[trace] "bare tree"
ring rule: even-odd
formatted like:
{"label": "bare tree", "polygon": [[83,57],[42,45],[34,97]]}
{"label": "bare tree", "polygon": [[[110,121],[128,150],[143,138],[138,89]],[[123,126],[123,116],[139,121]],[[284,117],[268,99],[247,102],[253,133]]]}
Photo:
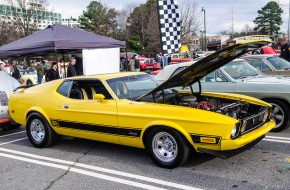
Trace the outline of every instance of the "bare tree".
{"label": "bare tree", "polygon": [[124,31],[126,27],[127,23],[127,20],[130,15],[138,5],[134,3],[130,3],[126,5],[122,10],[118,12],[117,18],[117,22],[122,32],[123,31]]}
{"label": "bare tree", "polygon": [[8,5],[10,6],[11,10],[11,15],[3,19],[5,19],[13,25],[15,30],[17,30],[18,36],[18,38],[26,36],[30,34],[31,34],[39,29],[39,25],[42,21],[46,19],[46,18],[53,17],[52,13],[47,10],[48,5],[47,0],[5,0]]}
{"label": "bare tree", "polygon": [[246,24],[242,30],[242,33],[246,34],[244,35],[249,35],[253,33],[254,32],[254,28],[252,26],[251,28],[249,24]]}
{"label": "bare tree", "polygon": [[198,4],[196,0],[184,0],[180,2],[179,7],[181,23],[181,39],[185,39],[184,38],[192,35],[198,33],[196,32],[200,30],[201,22],[199,14],[200,16],[200,10]]}

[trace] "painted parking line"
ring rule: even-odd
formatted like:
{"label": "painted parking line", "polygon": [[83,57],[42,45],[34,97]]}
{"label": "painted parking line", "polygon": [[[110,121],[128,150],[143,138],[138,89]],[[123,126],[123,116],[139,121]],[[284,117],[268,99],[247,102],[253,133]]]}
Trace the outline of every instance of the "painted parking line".
{"label": "painted parking line", "polygon": [[15,142],[24,140],[28,138],[29,137],[25,137],[23,138],[17,139],[12,141],[4,142],[6,143],[1,143],[0,146],[3,145],[9,144]]}
{"label": "painted parking line", "polygon": [[[145,189],[160,190],[164,190],[164,188],[162,188],[155,186],[142,183],[124,179],[107,175],[85,170],[83,169],[76,168],[76,165],[67,166],[48,162],[36,160],[36,159],[27,158],[9,154],[3,153],[0,152],[0,156],[8,158],[22,161],[40,165],[66,170],[77,173],[97,178],[110,181],[124,184]],[[182,185],[169,182],[167,182],[167,186],[173,187],[169,185],[173,184],[176,185],[174,186],[180,185],[180,187],[185,187],[181,189],[196,190],[203,190],[198,188]],[[165,181],[159,180],[163,183]],[[140,175],[140,180],[142,180],[141,176]],[[129,177],[127,176],[122,176],[125,177]],[[165,185],[163,184],[158,184],[161,185]],[[153,183],[152,181],[149,182]],[[115,170],[110,170],[113,171]]]}
{"label": "painted parking line", "polygon": [[267,135],[265,138],[279,139],[285,140],[289,140],[290,142],[290,138],[286,137],[270,136]]}
{"label": "painted parking line", "polygon": [[54,162],[62,164],[66,164],[66,167],[73,166],[82,168],[101,172],[111,174],[117,175],[122,177],[131,178],[147,182],[154,183],[160,185],[172,187],[180,189],[191,190],[202,190],[197,188],[180,184],[175,183],[157,179],[129,173],[118,171],[100,167],[93,166],[85,164],[80,163],[76,163],[72,161],[63,160],[54,158],[37,155],[19,151],[4,148],[0,148],[0,152],[10,153],[11,154],[15,154],[27,157],[31,157],[35,159],[46,160],[44,161]]}
{"label": "painted parking line", "polygon": [[284,137],[271,136],[267,136],[262,140],[265,141],[274,142],[283,143],[290,144],[290,138]]}
{"label": "painted parking line", "polygon": [[27,131],[21,131],[19,132],[13,133],[5,135],[0,136],[0,138],[4,138],[5,137],[14,135],[22,133],[25,133]]}

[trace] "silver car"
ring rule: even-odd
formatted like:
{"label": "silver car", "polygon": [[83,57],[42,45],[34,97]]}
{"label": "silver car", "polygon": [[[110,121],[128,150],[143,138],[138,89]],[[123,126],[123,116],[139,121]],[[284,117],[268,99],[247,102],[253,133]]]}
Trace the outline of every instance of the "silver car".
{"label": "silver car", "polygon": [[258,55],[253,55],[242,57],[241,58],[245,60],[251,65],[262,72],[267,75],[275,75],[290,76],[290,62],[289,62],[282,58],[277,55],[265,54],[260,54]]}
{"label": "silver car", "polygon": [[[269,76],[265,75],[258,70],[253,67],[243,59],[237,59],[225,65],[213,72],[207,75],[200,80],[201,84],[201,88],[203,91],[214,92],[226,92],[231,93],[242,94],[250,96],[261,99],[273,105],[274,120],[276,121],[276,127],[271,131],[280,131],[290,126],[290,77],[273,76]],[[187,67],[194,63],[189,61],[188,63],[184,63],[171,65],[167,66],[154,77],[159,81],[162,82],[184,70]],[[193,89],[197,91],[199,87],[198,84],[194,84]],[[185,88],[185,90],[190,90],[190,88]],[[203,59],[202,61],[207,61]]]}
{"label": "silver car", "polygon": [[8,100],[9,96],[16,88],[20,86],[20,83],[15,79],[5,72],[4,71],[0,71],[0,128],[7,128],[11,126],[14,123],[13,128],[20,127],[20,125],[15,124],[12,120],[8,114]]}

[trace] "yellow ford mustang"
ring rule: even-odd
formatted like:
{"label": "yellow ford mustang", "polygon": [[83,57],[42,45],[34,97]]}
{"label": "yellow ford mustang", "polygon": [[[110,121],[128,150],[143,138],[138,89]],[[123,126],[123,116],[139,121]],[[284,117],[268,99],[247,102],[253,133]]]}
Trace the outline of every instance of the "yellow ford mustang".
{"label": "yellow ford mustang", "polygon": [[37,147],[47,147],[55,143],[58,135],[63,135],[113,143],[147,149],[153,160],[161,167],[173,168],[185,163],[191,150],[210,154],[225,158],[252,146],[261,140],[276,124],[271,120],[271,105],[255,98],[236,94],[208,93],[202,92],[201,87],[198,92],[185,93],[170,89],[177,87],[185,87],[199,81],[199,79],[221,66],[252,49],[259,48],[267,43],[259,41],[245,44],[239,44],[215,53],[192,65],[160,85],[150,76],[144,73],[120,73],[77,77],[57,80],[25,89],[11,95],[9,102],[9,113],[14,121],[26,126],[27,134],[32,144]]}

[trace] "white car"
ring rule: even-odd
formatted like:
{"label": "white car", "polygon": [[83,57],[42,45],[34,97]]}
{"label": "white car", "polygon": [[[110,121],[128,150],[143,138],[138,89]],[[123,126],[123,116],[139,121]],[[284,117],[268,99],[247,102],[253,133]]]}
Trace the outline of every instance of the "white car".
{"label": "white car", "polygon": [[[4,71],[0,71],[0,114],[0,127],[1,129],[5,128],[9,128],[12,124],[15,124],[8,114],[8,100],[9,96],[14,90],[20,86],[20,83],[15,79],[9,75],[5,72]],[[17,128],[15,127],[20,127],[20,125],[15,125],[12,127]]]}
{"label": "white car", "polygon": [[[35,85],[38,84],[37,77],[37,73],[35,69],[31,69],[33,70],[20,70],[21,76],[23,80],[23,81],[22,85],[24,86],[29,85],[27,86],[31,85]],[[44,83],[44,80],[43,81]]]}

